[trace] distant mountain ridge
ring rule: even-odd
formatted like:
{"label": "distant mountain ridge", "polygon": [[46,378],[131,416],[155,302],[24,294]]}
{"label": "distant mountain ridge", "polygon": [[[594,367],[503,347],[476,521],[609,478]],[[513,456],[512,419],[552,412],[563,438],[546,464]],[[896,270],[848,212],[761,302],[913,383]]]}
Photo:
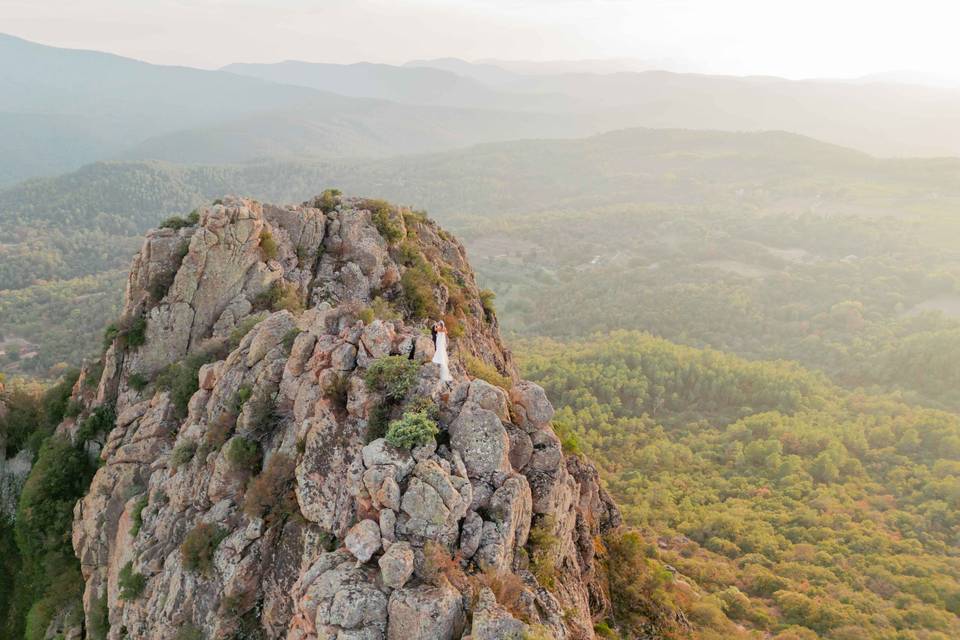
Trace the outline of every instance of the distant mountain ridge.
{"label": "distant mountain ridge", "polygon": [[401,66],[363,63],[343,65],[290,62],[274,64],[235,64],[217,71],[154,65],[105,53],[53,48],[0,34],[0,136],[7,152],[0,158],[0,187],[28,178],[73,170],[90,161],[120,159],[215,164],[280,159],[359,157],[373,158],[449,150],[474,144],[533,138],[573,138],[630,127],[702,129],[733,131],[784,130],[881,155],[960,156],[960,91],[883,83],[792,81],[777,78],[713,76],[655,71],[606,73],[517,73],[489,64],[475,64],[453,59],[417,61]]}

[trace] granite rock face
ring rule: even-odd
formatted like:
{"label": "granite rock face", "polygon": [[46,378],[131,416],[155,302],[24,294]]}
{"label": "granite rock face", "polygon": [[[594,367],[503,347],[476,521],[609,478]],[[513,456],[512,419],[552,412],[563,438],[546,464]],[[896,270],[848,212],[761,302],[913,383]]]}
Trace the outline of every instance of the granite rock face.
{"label": "granite rock face", "polygon": [[[174,639],[184,628],[210,639],[241,637],[357,640],[521,637],[531,627],[560,639],[593,638],[593,624],[610,606],[597,562],[596,537],[620,524],[620,516],[588,460],[564,454],[549,424],[553,410],[542,388],[519,379],[509,352],[501,344],[496,317],[484,310],[462,245],[421,215],[382,203],[328,196],[297,206],[277,207],[231,196],[199,211],[197,225],[150,232],[131,269],[121,326],[143,328],[142,342],[121,333],[105,355],[98,388],[82,401],[86,412],[110,403],[118,416],[99,453],[103,463],[74,513],[73,542],[85,580],[86,628],[106,603],[111,638]],[[383,436],[385,423],[409,410],[427,411],[436,421],[440,434],[412,449],[395,448]],[[439,380],[425,310],[462,329],[449,348],[453,383]],[[413,374],[404,397],[390,397],[366,380],[371,365],[384,357],[407,366]],[[556,545],[535,551],[551,555],[558,577],[548,591],[529,570],[530,530],[548,526]],[[479,358],[511,381],[509,390],[468,376],[467,358]],[[519,586],[516,602],[498,603],[481,578],[511,576]],[[121,598],[120,575],[131,571],[143,577],[144,589],[135,597]]]}

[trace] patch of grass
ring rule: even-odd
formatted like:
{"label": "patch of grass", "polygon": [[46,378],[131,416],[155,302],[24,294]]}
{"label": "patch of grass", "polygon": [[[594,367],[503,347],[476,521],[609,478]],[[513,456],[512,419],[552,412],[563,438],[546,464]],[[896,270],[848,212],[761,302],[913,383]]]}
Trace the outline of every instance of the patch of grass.
{"label": "patch of grass", "polygon": [[132,523],[130,531],[130,535],[135,538],[138,536],[143,524],[143,510],[147,507],[149,498],[147,493],[144,493],[137,501],[134,506],[131,515]]}
{"label": "patch of grass", "polygon": [[64,417],[76,417],[82,412],[83,408],[83,403],[75,399],[70,399],[67,404],[63,413]]}
{"label": "patch of grass", "polygon": [[261,388],[259,394],[246,405],[244,411],[249,432],[257,438],[262,438],[271,432],[279,424],[281,417],[277,412],[275,400],[272,394]]}
{"label": "patch of grass", "polygon": [[485,362],[479,358],[468,354],[465,359],[465,363],[468,374],[475,378],[481,379],[493,385],[508,391],[512,385],[510,377],[502,374],[492,365]]}
{"label": "patch of grass", "polygon": [[237,348],[247,334],[260,322],[264,319],[264,315],[253,315],[245,318],[231,331],[228,342],[228,349],[232,351]]}
{"label": "patch of grass", "polygon": [[620,636],[611,628],[607,622],[603,621],[594,624],[594,632],[601,638],[608,640],[620,640]]}
{"label": "patch of grass", "polygon": [[104,350],[108,349],[120,335],[120,328],[117,322],[110,322],[104,330],[103,345]]}
{"label": "patch of grass", "polygon": [[286,310],[296,314],[304,310],[304,303],[296,286],[291,283],[287,283],[281,280],[275,282],[266,290],[255,296],[252,304],[255,311],[269,310],[274,311]]}
{"label": "patch of grass", "polygon": [[260,449],[257,443],[240,436],[232,438],[227,446],[225,452],[225,456],[231,467],[237,471],[247,471],[255,474],[259,469],[260,465]]}
{"label": "patch of grass", "polygon": [[369,367],[364,376],[365,382],[370,390],[382,393],[388,400],[397,402],[403,399],[416,382],[420,365],[406,357],[397,355],[378,358]]}
{"label": "patch of grass", "polygon": [[555,554],[559,541],[554,532],[556,519],[551,515],[542,516],[535,526],[531,528],[528,539],[528,545],[530,549],[531,569],[540,584],[552,592],[556,587],[556,578],[557,570],[555,562]]}
{"label": "patch of grass", "polygon": [[177,468],[186,464],[193,460],[198,448],[196,442],[192,440],[186,440],[175,446],[171,455],[170,463],[173,468]]}
{"label": "patch of grass", "polygon": [[201,629],[192,623],[186,623],[181,626],[173,640],[206,640]]}
{"label": "patch of grass", "polygon": [[523,633],[522,640],[553,640],[554,636],[549,629],[542,625],[536,624],[528,627]]}
{"label": "patch of grass", "polygon": [[146,585],[146,577],[143,575],[133,570],[132,562],[127,562],[120,571],[118,576],[119,598],[128,601],[137,599],[142,593]]}
{"label": "patch of grass", "polygon": [[426,211],[418,210],[404,210],[402,214],[404,222],[407,226],[414,226],[418,224],[425,224],[429,222],[429,218]]}
{"label": "patch of grass", "polygon": [[295,327],[286,332],[281,342],[284,349],[288,354],[292,349],[292,347],[297,337],[302,333],[301,329]]}
{"label": "patch of grass", "polygon": [[479,587],[486,587],[492,591],[498,603],[510,612],[514,617],[525,622],[529,622],[526,608],[523,600],[524,586],[520,577],[509,571],[498,571],[489,567],[472,577]]}
{"label": "patch of grass", "polygon": [[184,567],[188,570],[205,574],[209,574],[213,567],[213,556],[218,546],[228,535],[227,531],[215,525],[207,523],[200,523],[186,535],[180,549]]}
{"label": "patch of grass", "polygon": [[427,415],[425,412],[405,412],[401,418],[390,423],[385,437],[390,444],[399,448],[411,448],[425,444],[435,437],[439,432],[437,423]]}
{"label": "patch of grass", "polygon": [[668,590],[673,578],[669,571],[648,557],[646,551],[647,546],[638,533],[627,530],[606,536],[603,541],[608,552],[604,562],[609,582],[613,619],[619,627],[629,632],[639,633],[651,622],[656,623],[658,627],[669,630],[675,626],[675,614],[676,606]]}

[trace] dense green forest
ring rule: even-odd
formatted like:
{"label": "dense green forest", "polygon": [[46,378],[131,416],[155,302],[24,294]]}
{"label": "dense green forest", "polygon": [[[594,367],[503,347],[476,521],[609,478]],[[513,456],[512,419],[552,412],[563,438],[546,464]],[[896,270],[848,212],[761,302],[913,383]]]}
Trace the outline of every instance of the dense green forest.
{"label": "dense green forest", "polygon": [[0,420],[0,441],[5,442],[5,456],[12,457],[24,449],[32,453],[33,465],[20,493],[15,514],[0,513],[0,620],[0,637],[42,640],[55,613],[66,610],[68,616],[83,616],[79,605],[83,584],[79,563],[73,552],[71,538],[74,504],[83,496],[96,469],[96,463],[87,451],[87,439],[102,436],[112,425],[113,418],[102,411],[93,413],[87,420],[83,434],[75,444],[53,432],[63,418],[74,413],[68,401],[71,389],[78,378],[74,370],[63,373],[58,383],[45,389],[36,384],[13,381],[1,396],[8,411]]}
{"label": "dense green forest", "polygon": [[543,385],[559,408],[555,421],[568,449],[581,449],[598,462],[629,523],[640,528],[652,544],[650,553],[677,570],[673,581],[691,580],[709,592],[715,616],[700,606],[697,622],[707,627],[724,622],[721,611],[746,627],[776,634],[778,638],[807,638],[793,624],[814,632],[809,638],[892,640],[956,638],[960,632],[960,431],[957,415],[910,406],[893,397],[844,392],[823,378],[788,362],[752,362],[715,351],[684,347],[638,332],[615,332],[607,337],[567,344],[543,339],[525,342],[521,350],[524,374]]}
{"label": "dense green forest", "polygon": [[[918,399],[948,405],[953,379],[941,375],[957,355],[954,317],[958,316],[958,224],[951,214],[960,198],[960,163],[953,160],[883,160],[787,133],[732,133],[636,129],[576,140],[537,140],[490,144],[451,152],[368,161],[271,162],[226,166],[178,166],[157,162],[95,164],[58,178],[36,179],[0,192],[0,335],[30,341],[34,359],[0,360],[1,369],[44,376],[57,362],[76,362],[93,350],[99,333],[95,313],[104,326],[116,311],[116,271],[126,268],[146,229],[229,192],[276,202],[301,201],[332,184],[352,192],[416,204],[462,237],[482,278],[500,295],[506,329],[519,333],[570,337],[610,328],[640,328],[689,344],[730,350],[749,357],[787,357],[844,377],[844,383],[903,387]],[[61,317],[86,314],[68,333],[64,324],[44,326],[37,318]],[[931,352],[941,365],[921,378],[901,374],[921,368]],[[83,309],[90,296],[109,303]],[[939,309],[945,317],[920,316]],[[923,383],[905,385],[898,377]]]}
{"label": "dense green forest", "polygon": [[[62,401],[72,365],[99,352],[103,327],[118,313],[128,264],[145,230],[230,192],[276,201],[300,201],[332,184],[354,193],[417,203],[463,239],[483,285],[495,291],[499,318],[529,377],[545,386],[559,409],[556,422],[568,449],[590,453],[657,567],[657,601],[684,610],[705,638],[938,640],[960,637],[960,366],[960,218],[956,217],[960,164],[951,160],[881,160],[788,134],[727,134],[638,130],[582,140],[514,142],[393,160],[182,167],[159,163],[106,163],[0,190],[0,371],[47,379],[49,392],[35,385],[7,384],[12,416],[0,424],[9,456],[27,447],[36,459],[16,524],[0,521],[0,615],[16,622],[4,632],[16,638],[45,621],[49,604],[74,598],[76,583],[66,580],[63,592],[51,588],[56,571],[72,579],[67,513],[91,472],[76,449],[49,435],[66,408]],[[17,538],[30,525],[51,533],[41,542]]]}
{"label": "dense green forest", "polygon": [[645,330],[681,343],[715,348],[753,358],[786,358],[823,371],[845,386],[902,391],[910,400],[960,410],[960,367],[960,248],[953,239],[960,237],[960,220],[937,213],[921,218],[831,216],[809,213],[793,216],[631,206],[585,212],[548,214],[511,221],[478,220],[462,229],[485,285],[497,292],[503,325],[519,334],[574,338],[621,328]]}

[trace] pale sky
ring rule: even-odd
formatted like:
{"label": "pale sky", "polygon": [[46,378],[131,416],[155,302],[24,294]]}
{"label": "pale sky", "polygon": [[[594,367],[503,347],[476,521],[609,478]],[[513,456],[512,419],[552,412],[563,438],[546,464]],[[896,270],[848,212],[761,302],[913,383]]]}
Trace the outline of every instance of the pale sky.
{"label": "pale sky", "polygon": [[790,77],[854,77],[870,73],[908,69],[957,78],[960,58],[960,0],[295,0],[0,0],[0,31],[50,45],[102,50],[157,63],[213,68],[232,62],[272,62],[286,59],[346,63],[360,61],[400,63],[413,58],[444,57],[545,60],[622,57],[683,60],[693,69],[713,73],[766,74]]}

